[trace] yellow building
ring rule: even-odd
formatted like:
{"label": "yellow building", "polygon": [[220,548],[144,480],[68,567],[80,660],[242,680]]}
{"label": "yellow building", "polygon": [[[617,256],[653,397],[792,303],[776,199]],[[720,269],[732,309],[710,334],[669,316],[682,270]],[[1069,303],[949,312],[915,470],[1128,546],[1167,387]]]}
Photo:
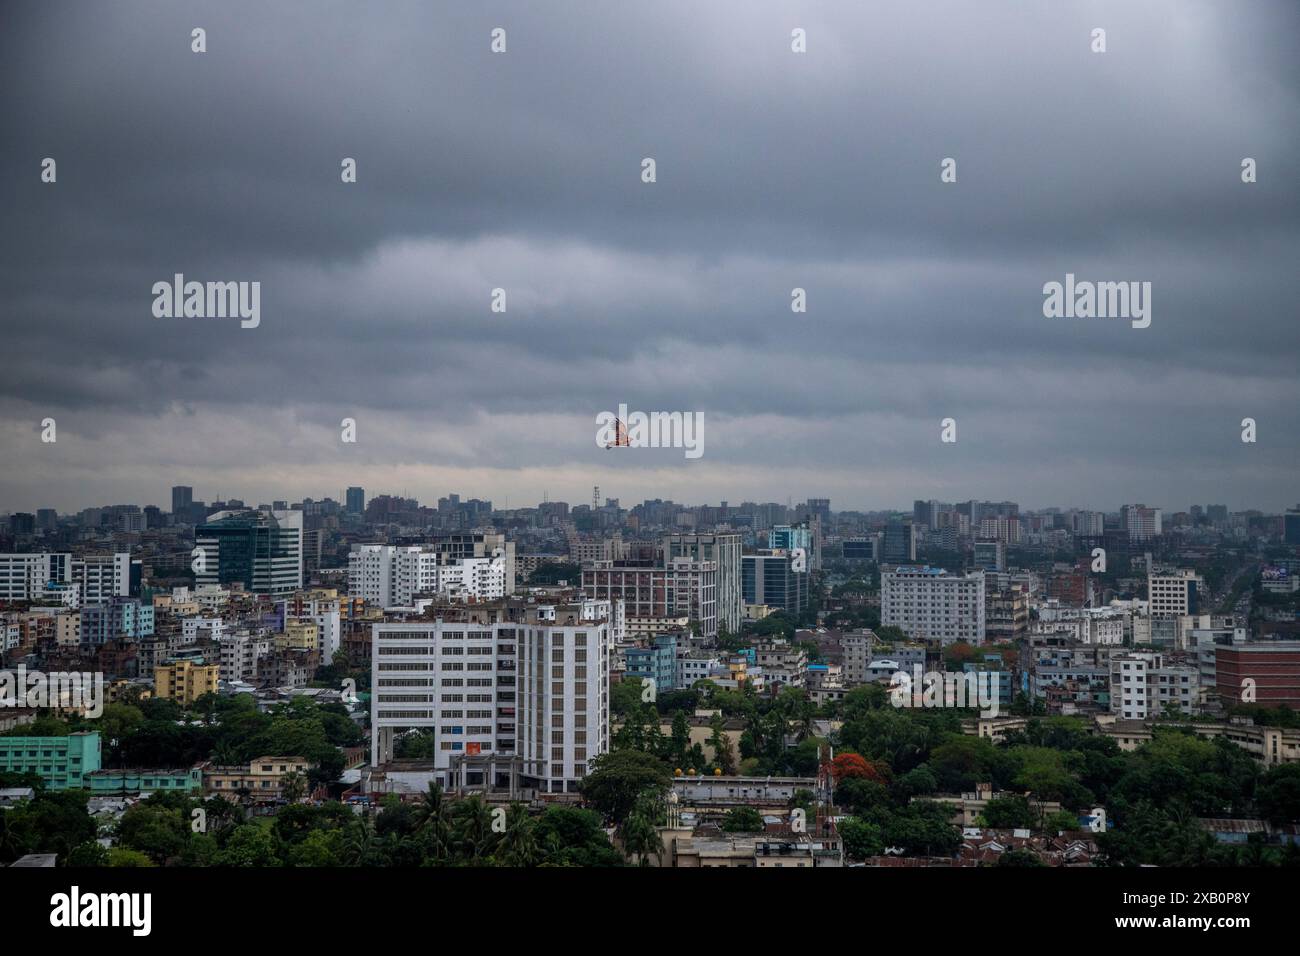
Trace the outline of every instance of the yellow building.
{"label": "yellow building", "polygon": [[319,642],[319,628],[315,623],[305,620],[291,620],[286,621],[283,633],[275,636],[276,649],[280,651],[291,649],[304,650],[317,650]]}
{"label": "yellow building", "polygon": [[254,759],[246,766],[224,766],[206,765],[203,769],[204,790],[206,794],[224,796],[230,799],[246,798],[258,802],[279,800],[283,795],[285,777],[295,774],[305,776],[311,765],[306,759],[296,756],[266,756]]}
{"label": "yellow building", "polygon": [[175,700],[185,706],[191,706],[201,695],[218,692],[220,668],[218,664],[206,664],[189,661],[177,661],[155,666],[155,694],[158,698]]}

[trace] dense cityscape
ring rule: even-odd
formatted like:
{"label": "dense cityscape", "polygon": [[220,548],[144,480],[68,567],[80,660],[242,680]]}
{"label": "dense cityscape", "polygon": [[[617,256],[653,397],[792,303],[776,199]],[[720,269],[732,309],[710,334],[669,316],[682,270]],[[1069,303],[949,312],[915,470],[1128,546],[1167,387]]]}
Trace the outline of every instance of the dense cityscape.
{"label": "dense cityscape", "polygon": [[834,511],[830,499],[690,506],[658,499],[627,507],[593,487],[591,502],[548,501],[511,511],[451,493],[433,505],[351,486],[336,500],[204,502],[177,485],[168,508],[136,504],[9,514],[0,533],[0,627],[4,700],[0,719],[0,862],[91,867],[534,865],[687,867],[1278,866],[1300,862],[1300,508],[1276,514],[1201,503],[1176,511],[1135,503],[1110,513],[1066,508],[1023,510],[1013,501],[915,502],[911,511]]}
{"label": "dense cityscape", "polygon": [[[841,925],[911,946],[1088,945],[1106,931],[1283,929],[1300,852],[1300,330],[1296,317],[1300,224],[1300,6],[1290,0],[1059,0],[492,1],[47,0],[0,5],[3,220],[0,248],[0,875],[0,903],[18,942],[85,943],[350,948],[399,938],[437,946],[455,932],[501,948],[630,938],[808,949]],[[816,897],[781,882],[816,868]]]}

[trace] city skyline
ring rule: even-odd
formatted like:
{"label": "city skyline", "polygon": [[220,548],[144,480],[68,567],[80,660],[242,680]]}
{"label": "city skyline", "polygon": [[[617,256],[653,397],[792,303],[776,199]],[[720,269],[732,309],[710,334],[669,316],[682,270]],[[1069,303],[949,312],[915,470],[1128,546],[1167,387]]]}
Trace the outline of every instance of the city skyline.
{"label": "city skyline", "polygon": [[[1300,508],[1300,501],[1285,504],[1276,510],[1249,504],[1239,508],[1225,501],[1197,501],[1171,505],[1152,500],[1141,502],[1131,499],[1107,506],[1093,506],[1062,502],[1036,505],[1017,500],[1015,496],[992,494],[987,496],[962,496],[942,503],[948,505],[959,505],[971,502],[993,503],[1012,502],[1024,513],[1086,511],[1117,515],[1126,506],[1137,504],[1161,510],[1166,516],[1189,511],[1192,507],[1225,506],[1229,513],[1256,512],[1281,515]],[[547,493],[545,498],[514,503],[470,490],[430,492],[428,496],[402,491],[379,490],[353,485],[362,489],[365,503],[379,497],[413,499],[423,508],[437,508],[439,499],[455,496],[462,502],[477,500],[490,502],[493,511],[533,510],[546,503],[566,503],[570,508],[591,505],[590,488],[585,499],[580,495],[569,497]],[[686,509],[719,507],[724,500],[733,511],[743,504],[778,504],[796,510],[819,495],[787,495],[780,498],[724,498],[713,501],[681,501],[662,496],[632,499],[617,493],[606,495],[602,489],[601,502],[611,498],[619,501],[620,508],[627,511],[649,501],[667,501]],[[291,507],[308,500],[315,502],[332,501],[342,507],[346,505],[346,488],[333,492],[286,497],[281,493],[266,495],[223,494],[207,499],[197,486],[172,486],[191,488],[194,492],[193,500],[209,506],[237,501],[249,509],[284,501]],[[132,505],[143,508],[152,506],[171,514],[170,487],[167,494],[158,496],[160,501],[127,500],[110,502],[102,501],[72,509],[54,508],[61,517],[73,516],[84,510]],[[830,513],[852,512],[864,514],[911,513],[916,502],[941,501],[937,499],[914,499],[891,506],[861,508],[841,506],[832,497]],[[48,504],[29,508],[10,508],[0,504],[0,514],[32,513],[52,507]]]}

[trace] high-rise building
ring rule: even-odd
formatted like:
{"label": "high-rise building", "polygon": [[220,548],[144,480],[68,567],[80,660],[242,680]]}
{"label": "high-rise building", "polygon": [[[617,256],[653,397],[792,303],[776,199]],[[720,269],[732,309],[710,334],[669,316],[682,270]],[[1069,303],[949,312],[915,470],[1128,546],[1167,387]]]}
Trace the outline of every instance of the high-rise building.
{"label": "high-rise building", "polygon": [[877,546],[878,540],[875,536],[869,537],[868,536],[846,538],[842,543],[843,560],[851,562],[875,562],[877,558]]}
{"label": "high-rise building", "polygon": [[1200,577],[1191,569],[1180,569],[1174,572],[1160,574],[1148,573],[1148,592],[1149,610],[1152,618],[1165,619],[1199,614],[1199,593]]}
{"label": "high-rise building", "polygon": [[986,621],[985,630],[987,640],[995,642],[1012,642],[1022,639],[1028,632],[1030,616],[1028,595],[1026,590],[1018,586],[998,591],[986,590]]}
{"label": "high-rise building", "polygon": [[1286,544],[1291,545],[1300,545],[1300,504],[1294,509],[1288,509],[1284,516],[1284,539]]}
{"label": "high-rise building", "polygon": [[1006,555],[1006,546],[1003,541],[995,540],[979,540],[974,543],[974,554],[973,561],[975,568],[986,571],[997,572],[1003,572],[1007,570]]}
{"label": "high-rise building", "polygon": [[1150,508],[1142,504],[1136,505],[1126,505],[1121,508],[1121,517],[1122,525],[1129,534],[1130,540],[1139,541],[1162,535],[1162,519],[1161,508]]}
{"label": "high-rise building", "polygon": [[177,515],[188,510],[193,503],[193,489],[189,486],[173,486],[171,490],[172,500],[172,511],[173,515]]}
{"label": "high-rise building", "polygon": [[626,618],[686,618],[699,625],[701,636],[715,638],[719,627],[718,594],[719,569],[717,560],[697,560],[687,557],[673,557],[662,564],[649,560],[605,561],[591,562],[582,569],[582,589],[587,598],[606,601],[621,601]]}
{"label": "high-rise building", "polygon": [[795,616],[807,609],[809,592],[809,576],[806,570],[802,571],[795,570],[793,557],[788,551],[742,555],[742,589],[745,605],[764,605],[782,610]]}
{"label": "high-rise building", "polygon": [[84,646],[101,646],[111,641],[123,638],[137,640],[154,635],[155,617],[153,605],[134,598],[114,597],[102,603],[83,606],[79,614],[80,644]]}
{"label": "high-rise building", "polygon": [[475,558],[499,558],[503,563],[505,578],[505,595],[513,594],[516,586],[515,543],[506,539],[506,534],[494,532],[447,532],[435,535],[426,542],[420,542],[420,546],[437,551],[452,560]]}
{"label": "high-rise building", "polygon": [[289,594],[303,586],[303,559],[302,550],[303,516],[301,511],[258,511],[247,509],[220,511],[195,528],[196,549],[203,551],[195,573],[196,587],[241,584],[246,590],[267,594]]}
{"label": "high-rise building", "polygon": [[[450,787],[473,766],[481,766],[480,775],[517,769],[523,785],[549,793],[575,793],[592,760],[609,750],[609,654],[617,627],[615,608],[606,600],[542,606],[507,599],[489,604],[438,609],[435,618],[372,625],[372,763],[377,766],[391,761],[396,734],[417,728],[433,734],[435,776],[440,784]],[[496,785],[498,778],[479,782]]]}
{"label": "high-rise building", "polygon": [[158,665],[154,669],[154,695],[160,698],[174,700],[187,707],[206,694],[217,692],[220,678],[220,663],[207,664],[199,660],[176,660]]}
{"label": "high-rise building", "polygon": [[899,567],[881,572],[881,621],[883,626],[896,626],[911,638],[941,641],[944,645],[960,641],[978,644],[984,641],[986,616],[984,572],[978,570],[959,577],[940,568],[920,567]]}
{"label": "high-rise building", "polygon": [[716,620],[731,633],[738,633],[742,625],[744,606],[741,583],[741,566],[742,544],[740,535],[732,533],[674,533],[663,537],[663,555],[665,563],[677,558],[688,558],[702,562],[714,562],[716,566]]}
{"label": "high-rise building", "polygon": [[666,693],[677,689],[677,635],[673,631],[653,636],[646,647],[628,647],[625,652],[626,663],[625,674],[628,679],[648,679],[654,682],[657,693]]}
{"label": "high-rise building", "polygon": [[345,500],[345,509],[347,513],[359,515],[364,513],[365,507],[365,495],[364,488],[353,486],[346,489]]}
{"label": "high-rise building", "polygon": [[882,561],[888,563],[904,563],[916,561],[916,542],[912,523],[907,521],[890,521],[886,526],[884,533]]}

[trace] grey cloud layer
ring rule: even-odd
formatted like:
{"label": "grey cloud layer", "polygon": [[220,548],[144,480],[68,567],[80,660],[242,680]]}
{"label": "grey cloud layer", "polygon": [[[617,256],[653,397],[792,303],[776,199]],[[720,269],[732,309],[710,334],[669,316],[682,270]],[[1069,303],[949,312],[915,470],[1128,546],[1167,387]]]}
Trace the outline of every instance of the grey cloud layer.
{"label": "grey cloud layer", "polygon": [[[1143,498],[1175,508],[1203,498],[1278,508],[1297,499],[1297,295],[1300,80],[1293,44],[1300,18],[1292,4],[935,4],[560,4],[446,5],[50,5],[9,10],[0,36],[8,218],[0,234],[0,320],[13,357],[0,384],[0,509],[154,499],[173,481],[252,498],[334,493],[345,483],[395,491],[584,498],[593,480],[620,497],[771,498],[830,493],[844,506],[885,506],[944,492],[1106,506]],[[639,409],[704,409],[708,423],[704,459],[597,450],[593,416],[622,402]],[[261,279],[263,324],[152,318],[150,286],[180,270],[192,279]],[[1042,318],[1040,286],[1064,277],[1152,280],[1154,324]],[[33,425],[48,413],[60,419],[60,448],[40,445]],[[336,423],[347,414],[362,423],[358,446],[339,446]],[[1244,447],[1236,437],[1242,416],[1260,420],[1260,444]],[[1260,183],[1241,185],[1237,166],[1247,154],[1260,162]],[[958,418],[958,445],[938,445],[939,418]],[[38,183],[39,158],[58,158],[59,184]],[[938,184],[938,161],[957,157],[958,184]],[[488,53],[491,27],[508,28],[509,53]],[[809,54],[789,53],[791,27],[808,29]],[[1108,29],[1109,53],[1088,52],[1091,27]],[[639,159],[657,158],[659,183],[639,183]],[[789,312],[791,287],[808,289],[809,314]],[[341,157],[358,159],[359,183],[339,183]],[[507,288],[509,312],[489,313],[488,291]],[[208,30],[208,54],[189,52],[191,27]]]}

